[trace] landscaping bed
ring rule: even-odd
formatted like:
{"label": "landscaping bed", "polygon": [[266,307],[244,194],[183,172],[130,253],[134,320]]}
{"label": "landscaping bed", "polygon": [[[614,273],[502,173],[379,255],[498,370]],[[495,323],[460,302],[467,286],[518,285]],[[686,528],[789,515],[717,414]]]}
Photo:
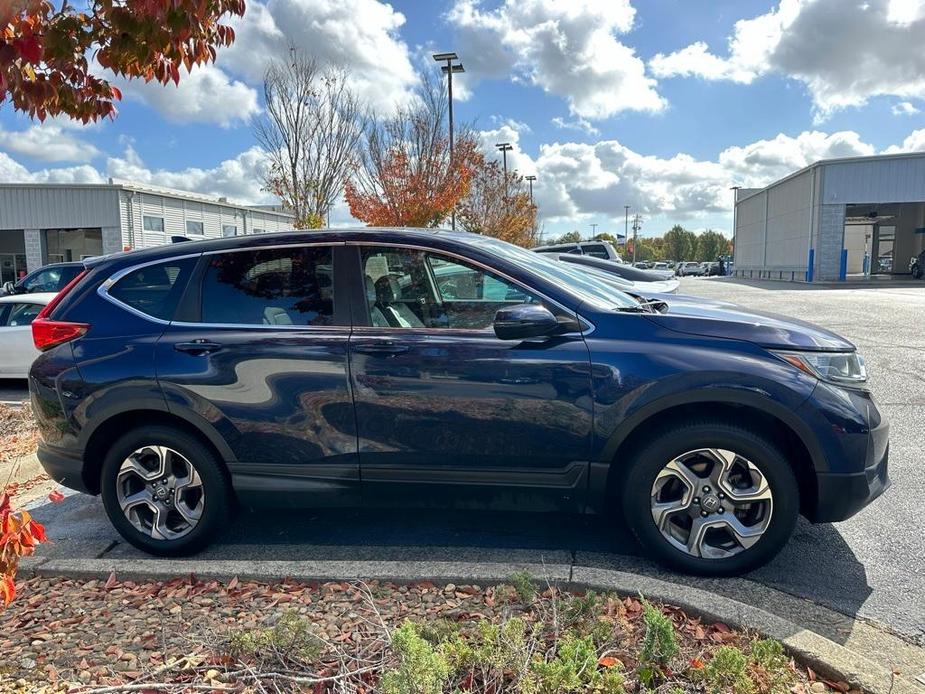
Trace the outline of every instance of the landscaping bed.
{"label": "landscaping bed", "polygon": [[17,600],[0,617],[0,692],[187,692],[343,692],[399,694],[431,694],[465,692],[541,694],[565,692],[665,692],[734,692],[739,693],[848,691],[845,683],[826,683],[785,655],[779,644],[686,615],[675,607],[650,604],[640,597],[565,592],[522,574],[499,586],[370,583],[276,583],[200,581],[195,578],[140,582],[34,578],[20,582]]}

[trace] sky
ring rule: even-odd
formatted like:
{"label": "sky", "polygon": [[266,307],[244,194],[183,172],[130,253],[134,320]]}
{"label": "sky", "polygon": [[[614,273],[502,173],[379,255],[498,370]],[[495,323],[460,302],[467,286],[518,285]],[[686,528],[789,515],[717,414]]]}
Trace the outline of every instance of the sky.
{"label": "sky", "polygon": [[[259,181],[265,160],[249,124],[261,111],[261,77],[269,60],[286,57],[290,45],[320,61],[349,68],[353,89],[382,115],[409,99],[422,70],[436,70],[432,52],[456,50],[467,72],[454,78],[456,120],[473,125],[488,156],[498,156],[492,145],[504,141],[514,144],[508,165],[537,178],[534,190],[544,236],[549,239],[571,230],[623,232],[625,204],[642,217],[642,235],[660,235],[677,223],[693,230],[712,228],[731,236],[732,185],[763,186],[819,159],[925,149],[925,0],[395,0],[248,0],[245,16],[232,21],[238,40],[211,65],[195,68],[177,87],[116,80],[125,95],[116,118],[87,126],[56,118],[39,125],[0,103],[0,181],[102,182],[112,178],[194,191],[250,204],[274,202]],[[342,201],[331,214],[333,225],[352,222]]]}

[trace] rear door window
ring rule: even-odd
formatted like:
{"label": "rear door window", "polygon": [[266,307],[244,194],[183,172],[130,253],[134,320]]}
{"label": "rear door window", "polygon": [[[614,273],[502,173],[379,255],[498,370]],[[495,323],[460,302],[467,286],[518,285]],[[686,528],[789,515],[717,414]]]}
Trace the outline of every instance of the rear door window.
{"label": "rear door window", "polygon": [[2,325],[9,327],[22,327],[30,325],[44,307],[43,305],[31,303],[19,303],[13,304]]}
{"label": "rear door window", "polygon": [[175,259],[138,268],[130,272],[120,279],[109,290],[110,297],[133,309],[146,315],[163,320],[171,320],[180,298],[197,259],[192,258]]}
{"label": "rear door window", "polygon": [[583,254],[603,259],[609,259],[609,255],[606,248],[602,245],[596,244],[594,245],[586,245],[582,246]]}
{"label": "rear door window", "polygon": [[221,253],[207,256],[207,265],[201,288],[201,322],[210,324],[288,326],[328,326],[334,324],[333,253],[331,246],[308,246]]}

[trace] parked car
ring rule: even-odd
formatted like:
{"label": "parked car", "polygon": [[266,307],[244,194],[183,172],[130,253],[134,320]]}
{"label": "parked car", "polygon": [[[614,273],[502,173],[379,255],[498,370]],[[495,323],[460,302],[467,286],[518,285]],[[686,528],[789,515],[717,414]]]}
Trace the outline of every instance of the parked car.
{"label": "parked car", "polygon": [[34,343],[42,352],[30,369],[30,391],[40,435],[39,458],[51,477],[76,490],[101,495],[106,513],[127,542],[156,555],[197,552],[227,527],[236,499],[251,505],[435,504],[439,503],[620,513],[651,554],[680,570],[710,574],[740,574],[770,560],[788,540],[800,513],[817,522],[842,521],[887,489],[888,426],[865,387],[865,365],[850,342],[824,329],[791,318],[687,302],[644,304],[584,270],[482,235],[411,229],[363,229],[232,237],[157,247],[97,259],[32,322]]}
{"label": "parked car", "polygon": [[31,323],[41,311],[54,297],[55,293],[34,293],[0,297],[0,378],[8,378],[25,379],[32,363],[39,353],[33,342]]}
{"label": "parked car", "polygon": [[625,281],[630,282],[632,287],[642,293],[648,293],[652,292],[666,294],[677,293],[680,284],[669,271],[656,271],[642,270],[631,265],[616,263],[606,260],[585,256],[578,256],[567,254],[562,254],[553,257],[562,262],[593,268],[597,270],[620,278]]}
{"label": "parked car", "polygon": [[81,261],[46,265],[28,274],[17,282],[6,282],[0,292],[0,296],[42,292],[57,292],[65,286],[84,269],[84,265]]}
{"label": "parked car", "polygon": [[638,261],[634,263],[633,262],[633,266],[639,269],[643,269],[645,270],[653,268],[653,264],[647,261]]}
{"label": "parked car", "polygon": [[701,263],[692,261],[686,261],[679,264],[676,270],[676,274],[679,276],[702,276],[704,273],[703,267]]}
{"label": "parked car", "polygon": [[622,258],[618,252],[611,243],[604,241],[584,241],[582,242],[539,246],[532,249],[536,253],[563,254],[567,253],[571,254],[586,255],[618,262],[623,262]]}
{"label": "parked car", "polygon": [[717,276],[721,275],[720,268],[720,263],[717,261],[703,263],[704,269],[704,274],[707,276]]}

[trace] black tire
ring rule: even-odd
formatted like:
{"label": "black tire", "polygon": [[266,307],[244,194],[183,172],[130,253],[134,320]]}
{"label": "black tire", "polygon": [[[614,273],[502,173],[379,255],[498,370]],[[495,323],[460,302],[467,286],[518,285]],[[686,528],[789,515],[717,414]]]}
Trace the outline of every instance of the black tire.
{"label": "black tire", "polygon": [[[745,428],[723,422],[701,421],[680,425],[639,446],[630,456],[629,467],[621,488],[620,499],[626,522],[645,550],[661,563],[681,572],[701,575],[720,576],[738,575],[752,570],[770,561],[784,546],[792,534],[799,512],[799,489],[793,470],[780,450],[766,437]],[[755,544],[729,557],[709,559],[693,556],[672,545],[661,533],[652,515],[652,490],[656,477],[669,462],[686,453],[701,448],[727,449],[747,458],[764,475],[773,496],[773,506],[767,529]]]}
{"label": "black tire", "polygon": [[[183,556],[196,553],[212,542],[227,525],[233,503],[233,495],[227,471],[211,450],[197,438],[181,430],[162,425],[138,427],[124,435],[112,445],[104,459],[101,476],[101,493],[105,509],[113,525],[126,541],[145,552],[160,556]],[[195,467],[202,484],[202,512],[199,520],[188,534],[176,539],[157,539],[140,531],[129,520],[123,512],[118,499],[116,481],[120,467],[129,455],[144,446],[166,446],[180,454]]]}

